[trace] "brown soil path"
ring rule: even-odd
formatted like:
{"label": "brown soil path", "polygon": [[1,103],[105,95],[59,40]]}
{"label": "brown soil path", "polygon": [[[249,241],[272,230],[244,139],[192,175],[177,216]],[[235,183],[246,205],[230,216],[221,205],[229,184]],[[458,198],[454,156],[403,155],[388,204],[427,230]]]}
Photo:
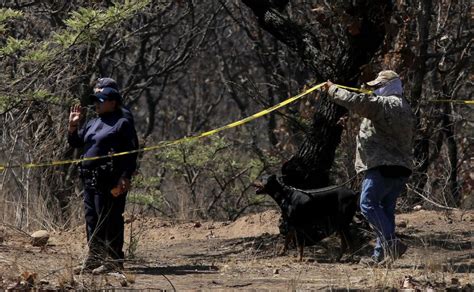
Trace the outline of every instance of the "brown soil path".
{"label": "brown soil path", "polygon": [[[441,212],[421,210],[417,212],[397,215],[398,233],[409,245],[408,253],[388,268],[373,268],[350,262],[333,262],[337,251],[337,240],[331,237],[319,245],[305,249],[305,262],[297,262],[294,249],[286,256],[277,256],[276,252],[281,243],[277,226],[279,216],[276,211],[268,211],[243,217],[235,222],[200,222],[174,223],[155,218],[139,218],[127,224],[127,241],[130,242],[130,230],[133,230],[135,244],[134,258],[126,262],[124,274],[90,275],[72,275],[71,267],[76,265],[86,253],[83,226],[67,232],[53,233],[48,246],[44,248],[32,247],[26,235],[7,226],[2,227],[3,241],[0,245],[0,288],[26,287],[27,278],[37,288],[115,288],[140,289],[150,288],[172,290],[214,289],[221,290],[237,289],[242,290],[264,289],[273,290],[348,288],[432,288],[463,287],[467,289],[474,283],[473,268],[473,256],[474,212]],[[371,247],[365,246],[361,253],[367,252]]]}

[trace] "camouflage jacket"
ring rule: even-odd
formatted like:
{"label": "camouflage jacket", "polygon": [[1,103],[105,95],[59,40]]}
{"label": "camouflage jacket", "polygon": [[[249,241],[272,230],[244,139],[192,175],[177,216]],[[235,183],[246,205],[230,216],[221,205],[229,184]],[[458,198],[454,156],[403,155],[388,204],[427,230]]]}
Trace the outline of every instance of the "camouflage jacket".
{"label": "camouflage jacket", "polygon": [[402,166],[412,170],[413,156],[412,147],[413,137],[414,117],[411,108],[405,98],[394,95],[382,96],[378,96],[374,94],[359,94],[350,92],[334,85],[329,88],[329,96],[331,100],[353,112],[358,114],[364,118],[361,124],[357,140],[357,146],[355,168],[358,173],[378,166],[387,165],[393,165]]}

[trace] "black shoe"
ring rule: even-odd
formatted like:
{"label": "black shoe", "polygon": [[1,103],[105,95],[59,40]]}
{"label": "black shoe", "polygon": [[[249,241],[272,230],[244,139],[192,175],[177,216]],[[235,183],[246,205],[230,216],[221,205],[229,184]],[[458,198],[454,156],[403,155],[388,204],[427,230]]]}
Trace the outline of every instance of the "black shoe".
{"label": "black shoe", "polygon": [[123,270],[123,266],[117,265],[118,264],[107,262],[109,263],[105,263],[96,268],[92,270],[92,274],[96,275],[108,273],[113,272],[121,272],[119,271]]}
{"label": "black shoe", "polygon": [[93,257],[89,257],[83,262],[84,263],[73,268],[73,273],[77,275],[77,274],[93,272],[92,271],[97,268],[101,265],[101,262],[95,258]]}
{"label": "black shoe", "polygon": [[371,267],[386,267],[390,266],[393,261],[391,257],[385,256],[377,256],[373,255],[369,257],[362,257],[359,262],[359,264],[365,265]]}
{"label": "black shoe", "polygon": [[95,275],[103,274],[106,273],[114,271],[106,264],[104,264],[92,270],[92,274]]}
{"label": "black shoe", "polygon": [[371,267],[376,267],[380,265],[384,261],[374,256],[367,257],[366,255],[366,257],[362,257],[359,262],[359,264],[365,265]]}

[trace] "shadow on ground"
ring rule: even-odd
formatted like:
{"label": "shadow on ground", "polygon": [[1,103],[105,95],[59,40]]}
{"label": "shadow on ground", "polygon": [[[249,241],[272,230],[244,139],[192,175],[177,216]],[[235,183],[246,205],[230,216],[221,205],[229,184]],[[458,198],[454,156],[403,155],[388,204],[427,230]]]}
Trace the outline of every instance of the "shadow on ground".
{"label": "shadow on ground", "polygon": [[218,269],[217,267],[210,265],[180,265],[176,266],[154,267],[149,266],[145,267],[132,267],[127,270],[135,274],[160,275],[178,275],[201,274],[210,274],[217,273]]}
{"label": "shadow on ground", "polygon": [[[200,241],[198,245],[202,247],[197,250],[187,251],[174,255],[177,257],[195,262],[206,262],[221,261],[230,257],[254,259],[271,259],[278,258],[284,241],[283,237],[278,235],[262,234],[262,236],[231,239],[221,239],[212,243],[213,248],[208,249],[209,242],[205,241]],[[340,251],[340,239],[335,236],[330,236],[322,241],[310,246],[305,246],[304,257],[304,262],[330,263],[343,262],[350,263],[359,260],[361,255],[368,255],[373,248],[365,242],[358,239],[355,243],[353,251],[345,254],[341,260],[337,261]],[[284,256],[290,256],[294,255],[296,260],[297,250],[295,244],[290,244],[289,249]]]}
{"label": "shadow on ground", "polygon": [[401,238],[409,241],[417,245],[436,247],[443,249],[452,251],[456,251],[471,250],[473,246],[472,242],[464,239],[466,238],[464,232],[454,233],[456,232],[442,232],[424,233],[419,230],[411,230],[410,235],[407,233],[401,234],[397,234]]}

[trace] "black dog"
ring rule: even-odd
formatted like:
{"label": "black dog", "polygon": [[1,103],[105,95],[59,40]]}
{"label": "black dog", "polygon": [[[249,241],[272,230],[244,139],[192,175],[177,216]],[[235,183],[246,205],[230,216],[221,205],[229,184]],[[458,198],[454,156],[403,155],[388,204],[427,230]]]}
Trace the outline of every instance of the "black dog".
{"label": "black dog", "polygon": [[280,207],[282,212],[282,222],[280,225],[280,233],[285,236],[285,243],[282,253],[283,255],[288,249],[288,245],[294,239],[299,252],[299,259],[301,262],[303,255],[303,250],[305,245],[313,245],[337,231],[341,241],[341,251],[339,259],[348,248],[352,248],[352,240],[349,232],[349,228],[357,209],[358,194],[349,189],[342,187],[329,187],[308,191],[298,190],[284,185],[278,177],[273,175],[267,178],[261,183],[254,183],[257,188],[256,194],[261,194],[265,193],[270,195]]}

